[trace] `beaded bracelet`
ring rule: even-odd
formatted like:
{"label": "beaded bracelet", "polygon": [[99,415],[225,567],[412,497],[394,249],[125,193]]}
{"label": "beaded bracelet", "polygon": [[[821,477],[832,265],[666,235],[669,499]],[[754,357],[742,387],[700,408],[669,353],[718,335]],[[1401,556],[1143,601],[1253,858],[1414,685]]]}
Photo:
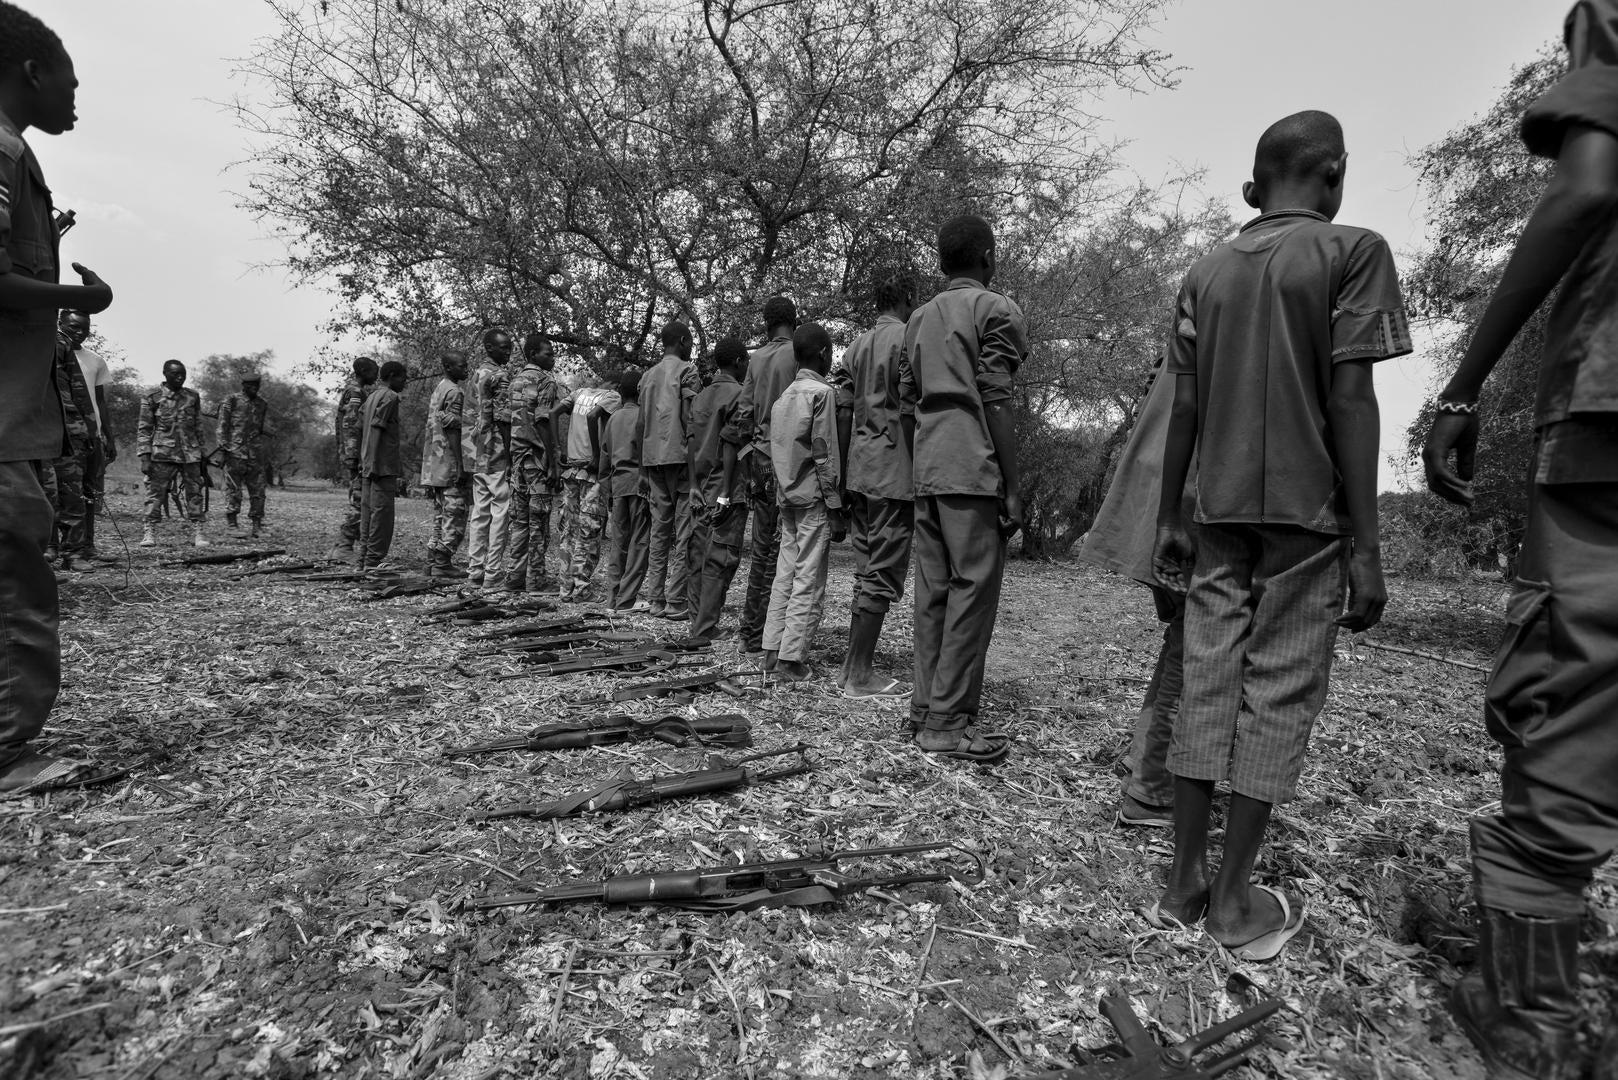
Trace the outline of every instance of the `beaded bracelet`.
{"label": "beaded bracelet", "polygon": [[1468,402],[1439,400],[1436,406],[1437,411],[1442,414],[1469,415],[1476,415],[1480,409],[1477,401]]}

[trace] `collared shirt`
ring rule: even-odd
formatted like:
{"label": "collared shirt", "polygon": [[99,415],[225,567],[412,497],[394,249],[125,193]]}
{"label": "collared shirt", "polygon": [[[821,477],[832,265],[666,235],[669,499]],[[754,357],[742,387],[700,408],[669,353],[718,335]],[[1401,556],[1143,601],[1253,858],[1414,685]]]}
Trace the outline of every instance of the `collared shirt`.
{"label": "collared shirt", "polygon": [[500,365],[487,358],[475,370],[469,382],[468,404],[476,421],[472,431],[472,446],[475,456],[474,471],[483,474],[503,472],[510,464],[506,448],[501,439],[498,424],[512,424],[513,410],[508,398],[508,386],[513,377],[510,364]]}
{"label": "collared shirt", "polygon": [[220,410],[217,431],[218,446],[225,454],[235,457],[255,457],[262,451],[264,438],[268,432],[267,417],[267,404],[264,397],[248,398],[244,391],[230,394]]}
{"label": "collared shirt", "polygon": [[380,385],[367,399],[362,410],[363,429],[361,455],[361,472],[365,477],[398,477],[401,473],[399,419],[400,395],[389,387]]}
{"label": "collared shirt", "polygon": [[623,404],[608,420],[602,435],[602,453],[607,460],[609,493],[614,497],[635,496],[639,492],[641,454],[640,431],[640,404],[632,400]]}
{"label": "collared shirt", "polygon": [[450,487],[459,484],[467,474],[463,466],[463,431],[465,396],[463,385],[445,376],[435,387],[430,397],[425,421],[420,482],[427,487]]}
{"label": "collared shirt", "polygon": [[704,506],[715,507],[719,496],[725,495],[738,502],[746,498],[747,486],[747,469],[734,468],[730,492],[723,491],[723,434],[730,427],[742,393],[742,384],[726,371],[717,370],[711,383],[698,394],[692,409],[692,433],[689,448],[692,472],[692,490]]}
{"label": "collared shirt", "polygon": [[826,379],[811,369],[801,367],[794,380],[779,397],[771,411],[770,451],[778,492],[778,501],[781,506],[806,507],[822,502],[830,509],[841,508],[841,467],[836,420],[836,392]]}
{"label": "collared shirt", "polygon": [[797,365],[790,335],[778,335],[751,351],[743,381],[739,404],[730,427],[724,434],[725,439],[739,446],[752,445],[757,452],[766,452],[769,444],[769,424],[774,404],[796,376]]}
{"label": "collared shirt", "polygon": [[[1534,422],[1539,429],[1579,413],[1618,413],[1618,262],[1618,215],[1616,211],[1595,231],[1561,281],[1557,299],[1546,323]],[[1574,125],[1596,127],[1618,136],[1618,67],[1594,65],[1572,69],[1529,107],[1523,119],[1522,136],[1531,153],[1553,159],[1558,157],[1565,132]],[[1592,33],[1614,24],[1610,18],[1606,23],[1592,22],[1589,29]]]}
{"label": "collared shirt", "polygon": [[591,387],[582,387],[568,394],[560,403],[571,404],[571,409],[566,438],[563,464],[569,476],[578,478],[594,474],[598,458],[593,450],[589,432],[589,420],[595,413],[604,411],[609,413],[619,408],[620,398],[616,390]]}
{"label": "collared shirt", "polygon": [[108,418],[101,414],[100,405],[95,398],[95,390],[111,384],[110,370],[104,358],[92,350],[81,346],[73,351],[86,385],[89,389],[99,432],[106,433]]}
{"label": "collared shirt", "polygon": [[74,451],[85,449],[99,434],[92,394],[80,368],[73,358],[73,351],[66,337],[59,335],[54,365],[55,388],[62,407],[64,426]]}
{"label": "collared shirt", "polygon": [[174,391],[164,382],[141,399],[137,435],[137,455],[149,455],[155,461],[182,463],[200,462],[203,458],[201,435],[201,407],[199,394],[187,387]]}
{"label": "collared shirt", "polygon": [[848,489],[868,496],[897,500],[912,500],[914,496],[911,455],[902,430],[899,376],[904,349],[906,324],[891,315],[881,315],[873,328],[856,339],[841,360],[852,405],[852,426],[848,456]]}
{"label": "collared shirt", "polygon": [[1003,478],[987,421],[987,407],[1011,399],[1013,375],[1027,352],[1025,319],[1016,303],[970,278],[958,278],[913,314],[907,325],[900,374],[900,395],[903,412],[913,411],[916,419],[913,468],[915,496],[964,495],[996,497],[1003,494]]}
{"label": "collared shirt", "polygon": [[336,436],[342,461],[349,469],[358,469],[361,447],[364,432],[362,410],[366,400],[381,385],[376,382],[363,386],[355,375],[350,375],[346,380],[339,399],[336,415]]}
{"label": "collared shirt", "polygon": [[506,390],[508,400],[505,412],[511,419],[512,443],[516,453],[541,458],[541,467],[548,471],[551,464],[544,452],[545,443],[542,436],[542,426],[548,427],[551,412],[557,402],[558,390],[552,373],[532,363],[525,362],[510,380]]}
{"label": "collared shirt", "polygon": [[1181,287],[1165,368],[1177,375],[1195,375],[1198,394],[1198,522],[1291,525],[1330,535],[1353,533],[1326,413],[1336,363],[1383,360],[1413,351],[1393,258],[1384,238],[1368,230],[1333,224],[1315,212],[1291,210],[1263,214],[1191,266]]}
{"label": "collared shirt", "polygon": [[[53,309],[14,310],[0,309],[0,418],[0,462],[53,460],[63,453],[66,434],[54,378],[57,312]],[[0,111],[0,271],[52,283],[58,282],[58,235],[54,222],[51,194],[32,151],[13,122]]]}
{"label": "collared shirt", "polygon": [[667,354],[643,375],[639,384],[642,467],[686,463],[687,428],[691,405],[702,387],[695,363],[674,354]]}

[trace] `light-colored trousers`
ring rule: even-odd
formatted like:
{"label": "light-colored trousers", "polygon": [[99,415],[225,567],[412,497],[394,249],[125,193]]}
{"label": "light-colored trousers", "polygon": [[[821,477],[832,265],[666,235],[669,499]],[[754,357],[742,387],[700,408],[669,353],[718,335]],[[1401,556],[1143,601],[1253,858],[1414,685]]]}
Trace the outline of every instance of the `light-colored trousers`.
{"label": "light-colored trousers", "polygon": [[499,576],[504,572],[508,536],[511,484],[507,473],[473,473],[471,508],[468,531],[468,574],[482,573],[487,577]]}
{"label": "light-colored trousers", "polygon": [[763,649],[778,653],[779,661],[802,662],[807,660],[816,631],[823,615],[830,543],[830,526],[826,505],[819,501],[808,507],[781,506],[780,511],[779,554],[763,636]]}

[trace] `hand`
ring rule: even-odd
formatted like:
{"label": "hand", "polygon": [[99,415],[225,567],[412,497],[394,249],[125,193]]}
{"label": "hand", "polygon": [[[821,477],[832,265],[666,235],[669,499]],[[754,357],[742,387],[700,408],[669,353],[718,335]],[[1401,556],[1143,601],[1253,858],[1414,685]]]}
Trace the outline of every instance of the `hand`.
{"label": "hand", "polygon": [[1001,499],[999,531],[1002,540],[1009,540],[1025,527],[1025,511],[1023,501],[1018,493],[1009,493]]}
{"label": "hand", "polygon": [[1336,624],[1354,633],[1361,633],[1377,625],[1387,604],[1387,595],[1383,578],[1379,552],[1356,550],[1349,561],[1349,592],[1347,610],[1335,620]]}
{"label": "hand", "polygon": [[1183,594],[1187,592],[1189,583],[1189,568],[1194,565],[1196,554],[1195,545],[1188,531],[1181,525],[1159,526],[1152,555],[1152,565],[1154,576],[1160,585],[1174,592]]}
{"label": "hand", "polygon": [[87,291],[77,303],[78,307],[87,314],[97,314],[106,310],[113,302],[112,288],[95,273],[78,262],[73,262],[71,267],[80,275],[83,286]]}
{"label": "hand", "polygon": [[[1475,497],[1471,482],[1475,473],[1475,460],[1480,425],[1476,414],[1438,413],[1423,448],[1422,457],[1429,489],[1448,501],[1466,507],[1472,507]],[[1452,450],[1455,458],[1453,469],[1449,460]]]}
{"label": "hand", "polygon": [[150,472],[151,458],[149,454],[141,454],[139,457],[139,468],[142,475],[146,475]]}
{"label": "hand", "polygon": [[846,539],[848,532],[848,516],[842,508],[831,508],[828,513],[829,522],[831,531],[831,538],[834,543],[841,543]]}
{"label": "hand", "polygon": [[109,435],[104,440],[103,450],[105,459],[108,464],[116,462],[117,458],[117,449],[115,440]]}

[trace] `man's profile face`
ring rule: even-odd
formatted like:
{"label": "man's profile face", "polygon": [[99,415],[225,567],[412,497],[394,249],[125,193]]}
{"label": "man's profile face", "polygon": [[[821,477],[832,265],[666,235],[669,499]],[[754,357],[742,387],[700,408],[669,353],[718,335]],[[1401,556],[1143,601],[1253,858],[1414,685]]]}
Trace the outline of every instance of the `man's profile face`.
{"label": "man's profile face", "polygon": [[461,382],[467,375],[467,360],[463,355],[453,354],[442,358],[443,371],[446,377],[455,382]]}
{"label": "man's profile face", "polygon": [[361,366],[357,373],[357,378],[362,386],[367,386],[372,385],[377,382],[379,375],[379,369],[375,364]]}
{"label": "man's profile face", "polygon": [[530,347],[527,351],[528,361],[543,369],[549,371],[554,367],[554,345],[549,341],[543,341]]}
{"label": "man's profile face", "polygon": [[492,336],[485,346],[486,355],[497,364],[504,364],[509,361],[513,350],[512,338],[507,334],[501,333]]}
{"label": "man's profile face", "polygon": [[172,389],[177,390],[184,386],[187,375],[186,369],[183,364],[176,361],[172,361],[165,364],[163,370],[164,383]]}
{"label": "man's profile face", "polygon": [[25,64],[25,72],[32,82],[37,96],[38,109],[34,125],[48,134],[57,135],[73,129],[76,122],[76,90],[78,82],[71,58],[64,52],[49,62],[29,61]]}
{"label": "man's profile face", "polygon": [[60,325],[64,333],[72,345],[76,349],[82,345],[90,333],[90,322],[89,317],[79,313],[69,313],[63,315]]}

